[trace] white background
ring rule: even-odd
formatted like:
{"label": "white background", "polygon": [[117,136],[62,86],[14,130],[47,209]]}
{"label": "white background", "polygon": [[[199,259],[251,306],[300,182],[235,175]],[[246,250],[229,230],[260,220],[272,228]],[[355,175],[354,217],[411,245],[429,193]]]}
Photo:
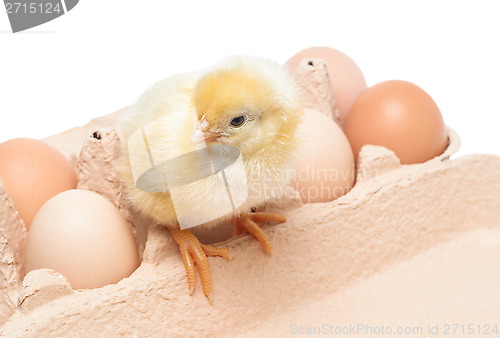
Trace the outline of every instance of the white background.
{"label": "white background", "polygon": [[446,123],[458,132],[463,142],[459,155],[474,153],[500,153],[499,117],[500,113],[500,4],[496,1],[289,1],[255,0],[249,1],[81,0],[79,4],[67,14],[53,21],[21,33],[12,34],[4,7],[0,12],[0,142],[15,137],[42,138],[88,122],[91,118],[112,112],[135,101],[142,92],[156,81],[171,74],[203,68],[230,54],[262,55],[282,63],[300,50],[317,45],[333,47],[349,55],[362,70],[369,86],[385,80],[398,79],[410,81],[420,86],[432,96],[442,111]]}

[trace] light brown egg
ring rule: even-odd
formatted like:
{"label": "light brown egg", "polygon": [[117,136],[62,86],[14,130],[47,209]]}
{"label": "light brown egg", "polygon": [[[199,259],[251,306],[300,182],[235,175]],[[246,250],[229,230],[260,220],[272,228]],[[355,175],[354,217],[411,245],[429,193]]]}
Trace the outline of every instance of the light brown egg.
{"label": "light brown egg", "polygon": [[377,84],[369,88],[358,97],[351,110],[344,126],[344,131],[351,144],[356,160],[362,146],[368,144],[384,146],[395,152],[403,164],[407,164],[423,162],[441,154],[447,147],[447,137],[446,128],[440,110],[434,101],[424,90],[409,82],[397,80],[393,80]]}
{"label": "light brown egg", "polygon": [[326,61],[331,84],[332,84],[333,94],[337,104],[342,120],[345,121],[352,105],[361,92],[363,92],[367,87],[366,81],[360,69],[350,57],[343,53],[335,49],[326,47],[312,47],[301,51],[288,60],[286,63],[292,75],[300,62],[303,58],[318,58]]}
{"label": "light brown egg", "polygon": [[300,194],[304,203],[325,202],[331,201],[347,193],[354,184],[355,170],[354,159],[352,151],[348,141],[341,128],[330,118],[316,111],[306,110],[304,114],[304,119],[299,128],[298,132],[303,140],[298,158],[298,163],[291,184]]}
{"label": "light brown egg", "polygon": [[43,141],[26,138],[10,139],[0,144],[0,176],[6,188],[14,203],[16,209],[23,220],[28,231],[35,215],[42,205],[52,197],[61,192],[76,188],[77,182],[76,173],[72,165],[63,154]]}
{"label": "light brown egg", "polygon": [[96,288],[115,283],[128,276],[139,267],[140,261],[135,238],[130,227],[118,209],[109,201],[95,192],[75,189],[58,194],[45,203],[34,218],[31,229],[28,233],[25,246],[25,272],[43,268],[52,269],[64,275],[75,289]]}

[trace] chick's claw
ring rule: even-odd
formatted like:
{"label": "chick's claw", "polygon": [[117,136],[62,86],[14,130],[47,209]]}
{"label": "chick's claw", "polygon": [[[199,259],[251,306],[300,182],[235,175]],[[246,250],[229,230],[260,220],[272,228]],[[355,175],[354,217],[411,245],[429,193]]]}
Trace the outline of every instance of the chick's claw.
{"label": "chick's claw", "polygon": [[286,222],[286,217],[283,215],[274,213],[254,212],[256,213],[245,214],[240,216],[236,218],[231,219],[230,222],[234,224],[234,236],[238,235],[246,231],[253,235],[261,244],[263,248],[267,253],[272,254],[272,244],[268,237],[265,233],[260,227],[263,223],[270,222],[277,222],[281,223]]}
{"label": "chick's claw", "polygon": [[203,250],[207,257],[208,256],[218,256],[231,260],[229,250],[226,249],[203,244],[200,243]]}
{"label": "chick's claw", "polygon": [[198,269],[204,294],[211,304],[211,283],[210,272],[208,264],[207,256],[220,256],[230,260],[230,254],[228,250],[223,248],[219,248],[202,244],[189,230],[169,229],[174,239],[179,246],[179,248],[187,274],[188,284],[190,295],[193,292],[196,284],[195,277],[195,263]]}
{"label": "chick's claw", "polygon": [[236,222],[238,228],[241,228],[237,231],[240,232],[242,228],[249,232],[252,235],[260,242],[263,248],[267,253],[272,254],[272,244],[267,236],[257,223],[256,223],[247,216],[245,217],[240,217]]}

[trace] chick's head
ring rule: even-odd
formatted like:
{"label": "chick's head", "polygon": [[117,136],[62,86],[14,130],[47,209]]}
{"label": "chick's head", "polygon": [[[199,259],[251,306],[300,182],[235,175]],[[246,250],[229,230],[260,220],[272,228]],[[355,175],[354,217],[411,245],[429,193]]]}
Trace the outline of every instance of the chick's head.
{"label": "chick's head", "polygon": [[294,135],[301,116],[301,111],[298,102],[298,90],[296,84],[285,69],[281,65],[265,59],[249,57],[234,57],[222,62],[199,79],[194,94],[194,103],[200,123],[200,127],[193,140],[212,142],[231,145],[238,148],[244,157],[255,155],[267,150],[291,146],[295,141]]}

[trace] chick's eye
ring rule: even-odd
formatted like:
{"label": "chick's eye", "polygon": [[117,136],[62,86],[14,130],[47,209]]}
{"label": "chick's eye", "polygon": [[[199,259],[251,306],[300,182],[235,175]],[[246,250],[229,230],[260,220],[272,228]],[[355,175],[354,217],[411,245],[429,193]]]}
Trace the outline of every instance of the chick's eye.
{"label": "chick's eye", "polygon": [[245,116],[241,115],[243,116],[240,116],[236,117],[231,120],[231,125],[237,127],[241,126],[245,121]]}

